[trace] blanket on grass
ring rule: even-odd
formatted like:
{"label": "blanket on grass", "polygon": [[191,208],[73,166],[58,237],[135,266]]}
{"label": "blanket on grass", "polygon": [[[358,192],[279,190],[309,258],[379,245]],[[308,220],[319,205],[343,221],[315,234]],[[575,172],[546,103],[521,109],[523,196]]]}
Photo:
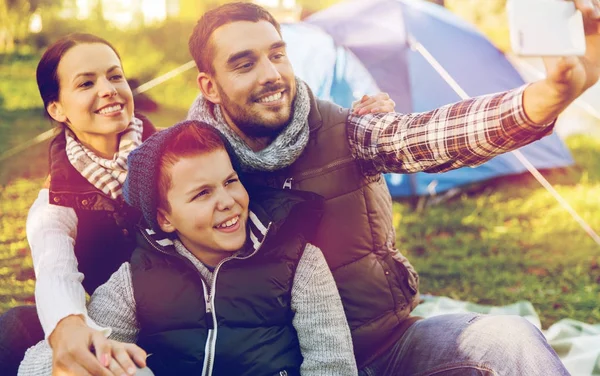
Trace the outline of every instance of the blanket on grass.
{"label": "blanket on grass", "polygon": [[[569,319],[562,319],[543,331],[548,341],[557,353],[570,373],[574,376],[600,376],[600,324],[592,325]],[[428,295],[422,295],[423,302],[412,312],[415,316],[430,317],[443,314],[475,312],[489,314],[495,314],[518,315],[524,317],[539,328],[541,328],[540,320],[532,304],[527,301],[522,301],[506,306],[490,306],[455,300],[445,297],[439,297]]]}

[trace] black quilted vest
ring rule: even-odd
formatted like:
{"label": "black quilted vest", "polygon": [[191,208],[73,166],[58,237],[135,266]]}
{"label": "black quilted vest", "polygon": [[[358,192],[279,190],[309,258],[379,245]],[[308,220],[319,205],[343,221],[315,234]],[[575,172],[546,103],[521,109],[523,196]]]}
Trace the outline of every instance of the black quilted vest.
{"label": "black quilted vest", "polygon": [[[296,268],[309,238],[313,235],[322,213],[322,200],[315,195],[305,192],[290,192],[267,189],[251,193],[251,210],[268,229],[258,250],[245,258],[224,260],[214,271],[213,281],[205,281],[191,262],[176,253],[173,246],[161,246],[143,228],[138,231],[138,244],[131,261],[133,284],[137,315],[141,330],[136,344],[153,354],[148,359],[148,365],[156,375],[202,375],[205,368],[212,368],[212,375],[267,376],[283,374],[298,375],[302,359],[296,332],[292,324],[291,291]],[[207,312],[207,301],[211,301],[208,291],[214,298],[211,311]]]}
{"label": "black quilted vest", "polygon": [[[134,227],[141,216],[139,212],[130,207],[122,201],[116,201],[96,188],[83,177],[70,163],[65,150],[66,140],[63,131],[52,140],[50,147],[50,203],[73,208],[78,218],[77,235],[75,241],[75,253],[78,263],[78,270],[85,275],[83,285],[87,293],[92,294],[97,287],[107,281],[111,275],[119,268],[122,263],[128,261],[135,246]],[[153,125],[143,116],[136,114],[137,118],[144,122],[143,140],[156,131]]]}

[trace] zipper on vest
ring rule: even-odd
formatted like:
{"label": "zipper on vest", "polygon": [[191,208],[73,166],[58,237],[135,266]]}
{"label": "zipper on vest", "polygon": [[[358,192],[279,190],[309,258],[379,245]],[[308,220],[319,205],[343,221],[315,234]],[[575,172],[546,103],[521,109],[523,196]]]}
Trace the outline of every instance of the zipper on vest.
{"label": "zipper on vest", "polygon": [[212,375],[214,360],[214,356],[217,330],[216,319],[214,312],[212,299],[213,297],[212,291],[208,289],[203,279],[202,284],[205,302],[206,311],[205,314],[205,318],[207,322],[208,334],[205,346],[205,353],[202,376],[207,376]]}
{"label": "zipper on vest", "polygon": [[291,177],[286,179],[283,185],[283,189],[292,189],[292,182],[293,178]]}
{"label": "zipper on vest", "polygon": [[228,257],[217,264],[210,282],[210,286],[207,286],[205,280],[192,262],[185,257],[178,254],[169,253],[156,245],[154,240],[149,237],[144,230],[141,230],[142,235],[150,246],[159,252],[163,254],[181,259],[188,263],[198,274],[202,284],[206,310],[205,315],[205,319],[209,329],[207,339],[205,346],[205,355],[202,373],[202,376],[211,376],[213,370],[217,333],[218,329],[214,304],[214,297],[216,294],[216,281],[218,273],[223,264],[228,261],[234,259],[238,259],[242,260],[251,257],[257,253],[263,245],[272,224],[270,221],[266,228],[264,235],[263,240],[253,252],[246,256],[240,257]]}
{"label": "zipper on vest", "polygon": [[[301,180],[316,176],[328,171],[336,168],[355,159],[351,156],[347,156],[331,162],[322,167],[311,169],[304,171],[296,176],[296,180]],[[285,184],[284,187],[285,189]]]}
{"label": "zipper on vest", "polygon": [[210,285],[209,287],[205,286],[204,279],[202,279],[204,295],[206,306],[205,318],[209,324],[209,328],[207,342],[205,346],[205,359],[202,374],[202,376],[211,376],[213,369],[218,328],[216,317],[216,310],[214,306],[214,298],[216,295],[216,282],[219,270],[220,270],[223,264],[232,259],[238,259],[242,260],[251,257],[258,252],[265,240],[272,223],[270,222],[266,229],[263,240],[257,248],[253,252],[246,256],[240,257],[236,257],[232,256],[224,259],[218,263],[214,270]]}
{"label": "zipper on vest", "polygon": [[[177,253],[170,253],[161,248],[156,245],[154,240],[149,237],[143,229],[140,232],[148,244],[157,251],[165,255],[181,259],[195,270],[198,274],[202,284],[206,310],[205,314],[205,318],[208,330],[207,340],[205,346],[205,355],[202,376],[207,376],[212,374],[214,355],[214,344],[216,341],[216,317],[214,314],[212,297],[209,290],[208,290],[203,276],[198,271],[195,265],[187,258]],[[228,259],[221,261],[222,263]]]}

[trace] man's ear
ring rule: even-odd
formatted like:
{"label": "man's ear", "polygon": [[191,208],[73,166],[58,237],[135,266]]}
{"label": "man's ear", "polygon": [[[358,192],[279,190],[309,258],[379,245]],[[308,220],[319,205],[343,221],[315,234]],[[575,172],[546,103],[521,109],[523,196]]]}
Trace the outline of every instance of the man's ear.
{"label": "man's ear", "polygon": [[67,118],[63,111],[62,107],[59,102],[53,101],[55,102],[51,102],[47,107],[47,110],[49,114],[52,118],[58,122],[63,123],[67,121]]}
{"label": "man's ear", "polygon": [[200,90],[203,96],[209,101],[214,104],[220,104],[221,100],[219,92],[218,92],[216,84],[213,77],[204,72],[200,72],[197,77],[197,82]]}
{"label": "man's ear", "polygon": [[160,208],[157,211],[157,222],[162,231],[169,233],[176,231],[175,227],[173,225],[170,221],[169,218],[169,214],[164,210]]}

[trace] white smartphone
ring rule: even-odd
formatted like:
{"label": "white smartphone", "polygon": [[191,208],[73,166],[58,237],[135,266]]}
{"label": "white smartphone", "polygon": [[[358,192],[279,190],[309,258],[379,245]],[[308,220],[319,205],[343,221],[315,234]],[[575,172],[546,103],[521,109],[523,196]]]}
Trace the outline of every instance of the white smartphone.
{"label": "white smartphone", "polygon": [[580,56],[585,54],[585,37],[582,14],[575,7],[573,1],[557,0],[507,0],[507,6],[511,43],[514,54],[528,56]]}

